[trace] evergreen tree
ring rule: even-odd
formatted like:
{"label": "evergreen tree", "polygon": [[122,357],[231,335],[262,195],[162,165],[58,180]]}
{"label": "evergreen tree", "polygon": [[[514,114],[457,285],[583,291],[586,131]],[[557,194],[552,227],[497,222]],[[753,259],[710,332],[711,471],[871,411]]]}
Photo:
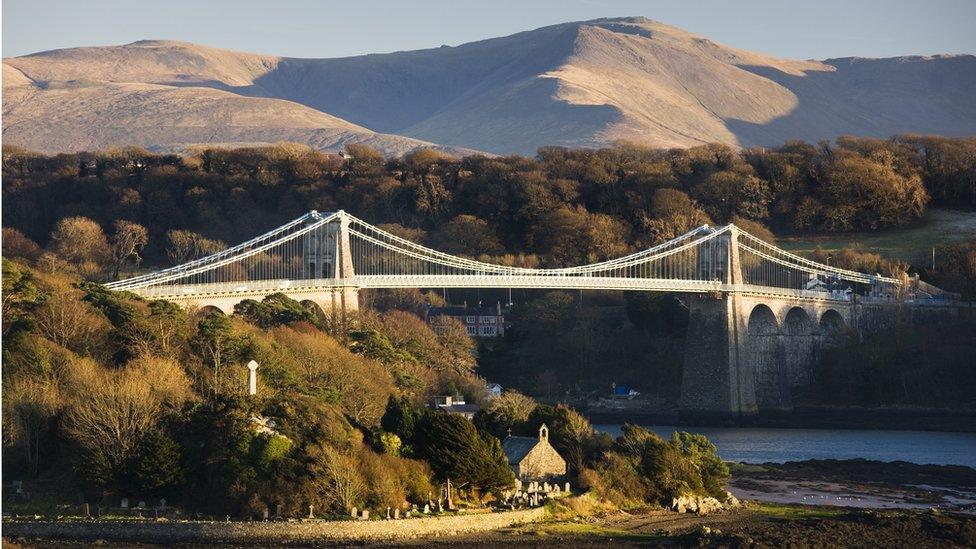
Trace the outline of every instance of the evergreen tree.
{"label": "evergreen tree", "polygon": [[442,479],[450,479],[460,485],[466,483],[481,489],[493,489],[508,486],[514,481],[514,477],[508,465],[499,440],[487,433],[479,433],[471,422],[458,415],[443,413],[432,413],[426,415],[417,427],[416,436],[420,450],[434,471],[436,476]]}

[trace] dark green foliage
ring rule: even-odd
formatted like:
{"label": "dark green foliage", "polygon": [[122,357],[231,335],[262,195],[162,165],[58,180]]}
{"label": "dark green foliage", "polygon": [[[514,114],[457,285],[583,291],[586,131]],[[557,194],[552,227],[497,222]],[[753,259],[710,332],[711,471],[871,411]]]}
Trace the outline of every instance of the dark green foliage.
{"label": "dark green foliage", "polygon": [[314,325],[318,323],[318,319],[314,313],[304,307],[297,301],[281,293],[274,293],[266,297],[260,302],[249,299],[239,302],[234,308],[234,313],[244,317],[250,322],[265,329],[300,321],[308,322]]}
{"label": "dark green foliage", "polygon": [[194,405],[187,411],[186,420],[178,434],[183,452],[183,467],[185,474],[184,496],[186,503],[192,507],[205,510],[216,515],[237,514],[244,504],[247,495],[258,478],[258,472],[251,459],[252,454],[251,445],[255,436],[249,425],[248,409],[244,402],[236,399],[219,396],[205,403]]}
{"label": "dark green foliage", "polygon": [[681,431],[673,433],[670,445],[678,449],[691,463],[697,471],[701,478],[702,487],[706,493],[722,501],[725,499],[725,485],[729,478],[730,474],[728,467],[718,456],[716,447],[703,435],[690,433]]}
{"label": "dark green foliage", "polygon": [[139,494],[156,496],[172,494],[175,487],[183,481],[183,474],[180,446],[166,433],[160,430],[155,429],[144,434],[134,455],[128,465],[128,472],[130,488],[134,489]]}
{"label": "dark green foliage", "polygon": [[89,282],[82,282],[77,286],[86,293],[83,299],[91,304],[105,315],[115,327],[129,325],[137,315],[137,310],[131,301],[139,301],[143,299],[135,294],[128,292],[115,292],[107,289],[100,284]]}
{"label": "dark green foliage", "polygon": [[729,470],[717,455],[715,447],[704,436],[676,431],[669,442],[643,428],[632,425],[624,425],[622,431],[606,460],[596,467],[599,477],[597,489],[605,496],[620,502],[639,502],[668,504],[671,498],[686,495],[710,496],[722,501],[726,500],[725,485],[729,477]]}
{"label": "dark green foliage", "polygon": [[398,435],[403,442],[409,444],[414,440],[415,431],[417,424],[421,421],[424,411],[416,407],[405,397],[390,396],[386,408],[385,412],[381,419],[381,426],[384,431]]}
{"label": "dark green foliage", "polygon": [[469,484],[480,489],[494,489],[512,485],[514,479],[498,439],[486,433],[479,433],[470,421],[458,415],[443,413],[430,413],[425,416],[418,426],[415,435],[417,447],[436,474],[439,479],[450,479],[458,486]]}
{"label": "dark green foliage", "polygon": [[33,274],[16,263],[4,257],[2,261],[2,282],[3,306],[2,313],[3,335],[5,339],[14,335],[21,330],[29,330],[32,325],[32,314],[43,302],[46,298],[45,293],[40,290],[34,282]]}
{"label": "dark green foliage", "polygon": [[973,362],[976,355],[976,326],[970,321],[954,325],[922,324],[880,332],[869,336],[862,342],[852,343],[838,349],[824,350],[822,364],[812,385],[805,393],[806,399],[813,402],[833,405],[890,406],[914,406],[967,407],[976,404],[976,373]]}

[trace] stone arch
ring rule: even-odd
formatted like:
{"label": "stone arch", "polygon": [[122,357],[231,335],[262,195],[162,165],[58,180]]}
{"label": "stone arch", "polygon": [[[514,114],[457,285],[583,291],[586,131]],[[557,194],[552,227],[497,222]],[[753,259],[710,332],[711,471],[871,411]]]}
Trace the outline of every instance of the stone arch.
{"label": "stone arch", "polygon": [[758,304],[750,312],[747,328],[746,349],[748,359],[752,367],[755,381],[757,406],[761,408],[789,408],[789,397],[784,366],[785,353],[783,349],[779,326],[775,315],[769,307],[763,304]]}
{"label": "stone arch", "polygon": [[203,318],[209,315],[214,313],[218,313],[223,315],[227,315],[228,313],[216,305],[210,304],[205,304],[207,305],[202,305],[195,308],[194,313],[197,317]]}
{"label": "stone arch", "polygon": [[786,315],[783,326],[783,334],[787,383],[789,387],[796,387],[806,385],[811,381],[814,366],[816,362],[819,341],[817,328],[807,311],[801,307],[796,306],[791,308]]}
{"label": "stone arch", "polygon": [[821,348],[836,348],[841,346],[844,342],[847,330],[847,325],[842,315],[837,311],[833,309],[827,309],[821,316],[819,323],[819,331]]}
{"label": "stone arch", "polygon": [[322,306],[318,303],[310,299],[306,299],[299,302],[303,308],[312,312],[321,321],[325,321],[329,319],[326,313]]}

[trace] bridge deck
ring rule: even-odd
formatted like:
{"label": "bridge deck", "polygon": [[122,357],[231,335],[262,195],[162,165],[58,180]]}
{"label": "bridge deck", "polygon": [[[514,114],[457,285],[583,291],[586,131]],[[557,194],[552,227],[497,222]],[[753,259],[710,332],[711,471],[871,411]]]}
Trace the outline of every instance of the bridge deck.
{"label": "bridge deck", "polygon": [[150,299],[189,300],[219,297],[259,298],[272,293],[279,292],[297,295],[331,291],[350,287],[362,289],[423,288],[520,288],[566,290],[610,290],[697,293],[741,293],[781,297],[849,302],[851,298],[846,293],[815,291],[743,284],[735,285],[714,281],[698,281],[663,279],[636,279],[630,278],[563,276],[421,275],[373,275],[346,279],[287,279],[205,284],[157,286],[132,290],[143,297]]}

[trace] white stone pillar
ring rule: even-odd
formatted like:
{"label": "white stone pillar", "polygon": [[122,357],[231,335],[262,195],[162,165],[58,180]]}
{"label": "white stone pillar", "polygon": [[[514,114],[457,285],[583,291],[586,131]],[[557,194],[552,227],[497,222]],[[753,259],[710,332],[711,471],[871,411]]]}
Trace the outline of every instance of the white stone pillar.
{"label": "white stone pillar", "polygon": [[256,395],[257,388],[256,371],[259,366],[257,362],[252,359],[247,365],[249,372],[249,376],[248,395]]}

